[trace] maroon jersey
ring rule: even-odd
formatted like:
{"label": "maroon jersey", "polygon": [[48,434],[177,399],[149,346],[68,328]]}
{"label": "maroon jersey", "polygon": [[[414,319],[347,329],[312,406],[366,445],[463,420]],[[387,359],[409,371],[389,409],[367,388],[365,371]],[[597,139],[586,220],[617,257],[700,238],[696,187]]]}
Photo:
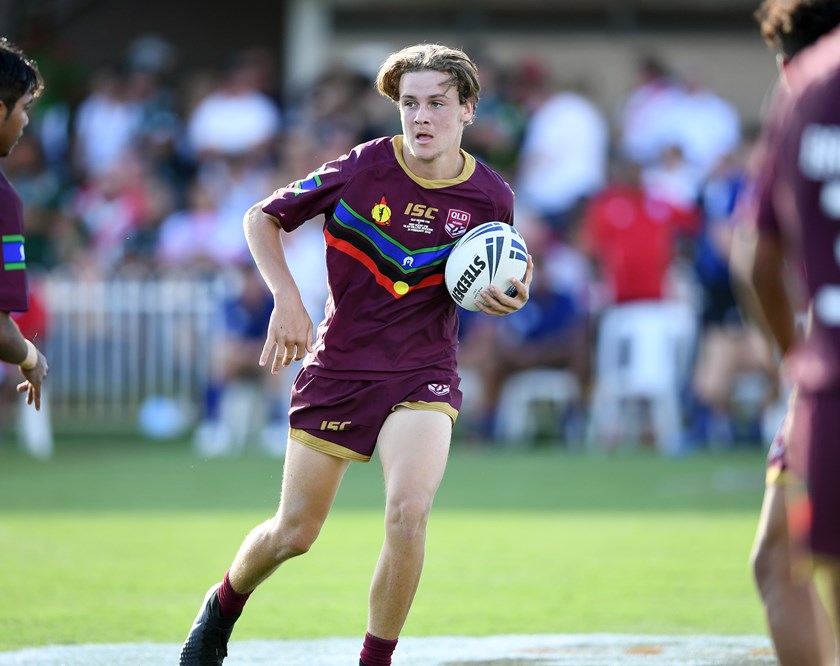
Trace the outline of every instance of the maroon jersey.
{"label": "maroon jersey", "polygon": [[403,161],[401,135],[364,143],[338,159],[327,163],[305,178],[278,190],[263,202],[263,211],[277,218],[286,232],[323,213],[329,293],[324,321],[319,326],[313,354],[304,363],[312,374],[334,377],[369,378],[430,368],[454,369],[456,365],[458,318],[456,308],[444,285],[444,264],[453,246],[469,228],[488,221],[513,222],[513,192],[500,176],[465,152],[465,167],[459,176],[450,180],[429,181],[412,174]]}
{"label": "maroon jersey", "polygon": [[812,312],[805,341],[792,355],[791,361],[796,380],[803,390],[810,392],[840,389],[840,31],[835,30],[796,56],[786,69],[787,88],[778,93],[757,152],[761,167],[756,183],[756,223],[760,232],[779,236],[795,261],[801,268]]}
{"label": "maroon jersey", "polygon": [[2,172],[0,172],[0,245],[2,245],[2,261],[0,265],[0,312],[28,311],[28,293],[25,266],[24,241],[23,204],[18,194]]}

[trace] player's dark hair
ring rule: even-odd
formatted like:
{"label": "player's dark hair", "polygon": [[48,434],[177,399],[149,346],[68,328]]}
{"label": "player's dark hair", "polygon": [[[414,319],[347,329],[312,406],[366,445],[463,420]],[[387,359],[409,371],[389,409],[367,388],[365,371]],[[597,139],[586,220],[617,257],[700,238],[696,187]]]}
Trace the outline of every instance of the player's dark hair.
{"label": "player's dark hair", "polygon": [[836,0],[764,0],[755,14],[765,41],[770,48],[780,53],[785,59],[790,60],[802,50],[815,42],[840,24],[840,3]]}
{"label": "player's dark hair", "polygon": [[25,55],[20,49],[5,38],[0,38],[0,100],[6,105],[6,118],[9,116],[21,97],[30,92],[36,98],[43,89],[44,85],[43,79],[36,63]]}
{"label": "player's dark hair", "polygon": [[402,76],[407,73],[427,70],[431,70],[449,74],[451,84],[456,87],[461,105],[471,99],[474,108],[473,119],[478,105],[480,94],[480,84],[476,65],[463,51],[438,44],[417,44],[391,54],[385,61],[378,72],[375,83],[377,89],[380,93],[396,102],[399,102],[399,84]]}

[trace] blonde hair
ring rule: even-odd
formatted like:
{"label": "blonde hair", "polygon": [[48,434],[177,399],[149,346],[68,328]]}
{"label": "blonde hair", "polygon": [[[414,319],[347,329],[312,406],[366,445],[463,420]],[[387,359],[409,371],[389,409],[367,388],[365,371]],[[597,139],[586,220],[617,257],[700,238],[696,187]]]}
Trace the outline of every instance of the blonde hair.
{"label": "blonde hair", "polygon": [[477,68],[474,62],[461,50],[438,44],[418,44],[403,49],[388,56],[380,68],[376,78],[375,85],[379,93],[395,102],[399,102],[399,86],[402,76],[407,73],[428,70],[442,72],[449,75],[449,83],[457,89],[460,104],[473,101],[473,118],[478,105],[480,94],[480,85]]}

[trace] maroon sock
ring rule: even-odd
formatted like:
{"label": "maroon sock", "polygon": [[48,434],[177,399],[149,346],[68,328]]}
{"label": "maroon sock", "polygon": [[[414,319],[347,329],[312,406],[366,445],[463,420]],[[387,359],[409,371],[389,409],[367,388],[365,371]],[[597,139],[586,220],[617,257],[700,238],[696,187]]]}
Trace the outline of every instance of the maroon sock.
{"label": "maroon sock", "polygon": [[222,616],[228,617],[240,614],[251,593],[242,594],[235,591],[232,587],[229,580],[229,570],[227,571],[218,590],[220,609]]}
{"label": "maroon sock", "polygon": [[391,657],[397,645],[397,639],[391,640],[386,640],[375,636],[369,633],[366,633],[362,650],[360,654],[361,663],[365,666],[391,666]]}

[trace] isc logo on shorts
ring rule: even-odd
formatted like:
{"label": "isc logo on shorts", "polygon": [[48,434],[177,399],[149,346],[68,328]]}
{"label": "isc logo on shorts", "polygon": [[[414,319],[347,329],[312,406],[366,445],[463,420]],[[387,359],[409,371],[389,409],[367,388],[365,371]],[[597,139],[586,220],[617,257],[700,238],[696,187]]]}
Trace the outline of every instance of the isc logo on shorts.
{"label": "isc logo on shorts", "polygon": [[434,394],[440,396],[444,396],[450,393],[450,385],[440,384],[433,383],[428,385],[428,389]]}
{"label": "isc logo on shorts", "polygon": [[327,420],[321,422],[320,430],[340,431],[344,431],[351,423],[351,421],[325,421]]}

